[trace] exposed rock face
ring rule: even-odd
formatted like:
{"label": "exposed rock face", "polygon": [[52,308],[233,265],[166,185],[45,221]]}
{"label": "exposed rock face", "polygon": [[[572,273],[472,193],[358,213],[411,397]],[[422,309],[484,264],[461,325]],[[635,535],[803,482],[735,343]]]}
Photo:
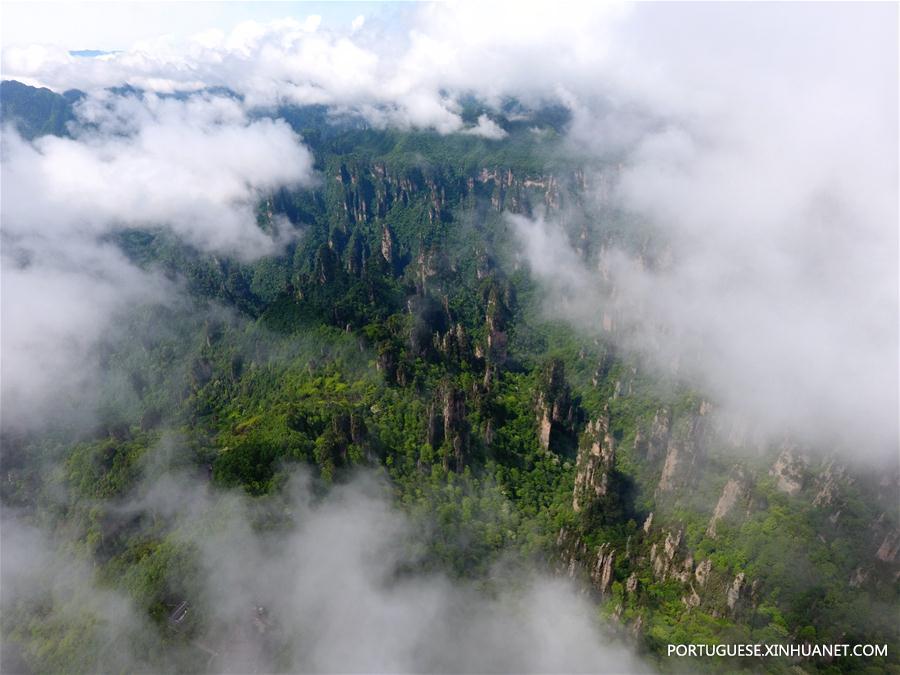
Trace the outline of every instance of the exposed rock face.
{"label": "exposed rock face", "polygon": [[667,559],[672,560],[681,541],[682,536],[682,532],[678,531],[677,533],[667,533],[664,545],[664,551]]}
{"label": "exposed rock face", "polygon": [[444,333],[434,333],[434,346],[436,350],[449,357],[458,360],[465,360],[469,354],[469,342],[464,327],[460,322],[452,326]]}
{"label": "exposed rock face", "polygon": [[429,281],[442,273],[446,272],[446,260],[444,252],[433,247],[427,250],[420,250],[417,256],[415,265],[416,291],[418,295],[426,296],[429,286]]}
{"label": "exposed rock face", "polygon": [[506,330],[506,316],[508,311],[499,288],[492,286],[488,294],[485,312],[487,348],[487,358],[494,365],[501,366],[506,362],[508,338]]}
{"label": "exposed rock face", "polygon": [[858,588],[864,584],[867,580],[869,576],[869,573],[863,570],[862,567],[857,567],[853,572],[848,582],[852,588]]}
{"label": "exposed rock face", "polygon": [[740,599],[744,589],[745,573],[738,573],[728,591],[726,596],[727,604],[730,610],[734,610],[736,605]]}
{"label": "exposed rock face", "polygon": [[614,441],[608,430],[609,423],[608,416],[604,416],[588,424],[579,444],[573,498],[573,509],[576,513],[593,500],[605,496],[609,487],[610,473],[614,469],[615,457]]}
{"label": "exposed rock face", "polygon": [[470,442],[470,431],[466,416],[465,394],[451,385],[443,385],[438,393],[437,399],[429,405],[427,421],[427,442],[434,449],[443,451],[443,464],[445,468],[461,472],[467,459]]}
{"label": "exposed rock face", "polygon": [[645,438],[643,433],[637,434],[635,440],[635,449],[651,461],[665,452],[669,439],[672,419],[670,411],[666,408],[661,408],[656,411],[648,436]]}
{"label": "exposed rock face", "polygon": [[444,439],[449,444],[450,451],[444,462],[446,468],[452,468],[457,471],[462,471],[465,458],[468,453],[469,441],[469,430],[466,415],[465,397],[461,391],[449,387],[444,390],[443,397]]}
{"label": "exposed rock face", "polygon": [[900,530],[895,530],[887,535],[876,553],[876,558],[881,561],[891,563],[895,561],[900,551]]}
{"label": "exposed rock face", "polygon": [[358,232],[354,232],[351,236],[346,247],[345,254],[345,268],[348,274],[355,276],[361,276],[368,253],[365,240]]}
{"label": "exposed rock face", "polygon": [[844,467],[839,465],[832,461],[828,465],[823,473],[817,478],[816,483],[817,492],[813,502],[814,506],[826,507],[832,504],[839,490],[839,486],[842,481],[846,480],[846,471]]}
{"label": "exposed rock face", "polygon": [[677,579],[682,583],[688,583],[694,571],[693,557],[688,554],[683,561],[680,570],[676,567],[672,572],[672,577]]}
{"label": "exposed rock face", "polygon": [[[649,570],[657,582],[674,582],[680,585],[681,603],[689,609],[705,606],[712,616],[735,615],[759,603],[760,580],[750,581],[742,571],[734,577],[725,577],[721,571],[714,570],[711,559],[705,559],[696,563],[690,551],[686,550],[684,531],[677,527],[670,529],[654,530],[648,516],[646,532],[636,535],[650,545],[648,549],[639,544],[636,549],[630,538],[622,555],[631,569],[624,581],[624,591],[629,597],[639,592],[641,570]],[[607,542],[592,550],[576,530],[570,531],[564,528],[560,532],[556,542],[560,552],[559,571],[573,577],[580,572],[589,578],[594,588],[602,593],[608,593],[616,574],[616,550]]]}
{"label": "exposed rock face", "polygon": [[609,589],[612,579],[615,550],[608,550],[608,544],[604,543],[600,547],[597,554],[596,560],[591,572],[591,579],[595,586],[599,591],[604,593]]}
{"label": "exposed rock face", "polygon": [[695,579],[701,587],[705,586],[708,577],[711,569],[711,560],[707,559],[698,564],[694,573]]}
{"label": "exposed rock face", "polygon": [[657,494],[663,494],[671,492],[687,484],[692,474],[692,470],[699,458],[702,436],[705,429],[704,418],[697,416],[691,416],[679,420],[669,437],[663,469],[657,489]]}
{"label": "exposed rock face", "polygon": [[429,405],[427,419],[427,443],[434,449],[438,449],[443,441],[443,418],[439,408],[434,401]]}
{"label": "exposed rock face", "polygon": [[636,592],[638,585],[638,580],[636,575],[633,571],[629,576],[626,582],[625,589],[628,594],[632,594]]}
{"label": "exposed rock face", "polygon": [[781,491],[791,495],[795,495],[800,492],[803,486],[802,464],[795,455],[792,447],[788,446],[783,449],[769,473],[772,476],[776,479],[776,487]]}
{"label": "exposed rock face", "polygon": [[677,443],[672,443],[667,449],[665,461],[657,488],[657,492],[668,492],[673,490],[675,486],[675,477],[681,463],[683,461],[681,449]]}
{"label": "exposed rock face", "polygon": [[391,265],[394,263],[394,241],[393,234],[389,226],[385,224],[382,229],[381,250],[382,257]]}
{"label": "exposed rock face", "polygon": [[323,244],[317,251],[314,262],[315,277],[320,285],[328,283],[334,279],[336,271],[339,266],[338,258],[334,251],[326,245]]}
{"label": "exposed rock face", "polygon": [[571,431],[575,420],[575,408],[573,404],[570,389],[565,378],[565,368],[563,362],[558,359],[552,359],[544,368],[539,385],[536,406],[540,444],[545,451],[550,449],[551,437],[554,430]]}
{"label": "exposed rock face", "polygon": [[484,167],[472,174],[462,175],[438,167],[428,168],[410,167],[397,172],[379,161],[370,165],[356,162],[341,163],[333,174],[334,186],[339,190],[341,205],[348,222],[354,224],[369,222],[376,218],[384,218],[396,202],[405,206],[418,197],[425,197],[429,222],[447,219],[451,206],[479,198],[489,201],[494,210],[530,214],[539,203],[550,209],[559,209],[562,205],[562,194],[570,187],[584,188],[584,176],[578,171],[559,177],[552,175],[516,175],[510,168]]}
{"label": "exposed rock face", "polygon": [[550,436],[552,429],[552,423],[548,411],[544,410],[539,419],[539,442],[542,448],[548,451],[550,443]]}
{"label": "exposed rock face", "polygon": [[[558,572],[563,573],[570,577],[575,577],[576,573],[584,574],[590,580],[593,587],[602,594],[608,592],[613,580],[616,550],[611,548],[609,543],[602,543],[595,553],[578,535],[563,528],[559,532],[556,543],[560,553]],[[635,576],[632,585],[632,592],[636,588],[637,580]]]}
{"label": "exposed rock face", "polygon": [[650,551],[650,561],[653,568],[654,576],[661,581],[665,580],[673,568],[672,564],[681,542],[682,536],[681,530],[673,532],[668,530],[661,548],[658,543],[652,544]]}
{"label": "exposed rock face", "polygon": [[698,607],[701,603],[701,599],[699,595],[692,585],[690,585],[690,594],[682,597],[682,601],[687,607],[692,608]]}
{"label": "exposed rock face", "polygon": [[717,503],[706,531],[707,536],[714,538],[716,537],[716,529],[717,523],[731,512],[738,500],[744,496],[745,492],[743,482],[744,478],[742,472],[738,472],[737,476],[733,477],[726,482],[721,495]]}

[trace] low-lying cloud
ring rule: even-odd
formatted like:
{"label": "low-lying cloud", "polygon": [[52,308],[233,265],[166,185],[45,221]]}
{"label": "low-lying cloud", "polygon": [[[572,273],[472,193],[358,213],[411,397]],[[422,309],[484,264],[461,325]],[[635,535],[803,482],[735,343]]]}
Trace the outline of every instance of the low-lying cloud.
{"label": "low-lying cloud", "polygon": [[42,235],[49,237],[100,235],[124,226],[166,226],[198,248],[250,258],[275,251],[277,242],[256,226],[256,208],[262,196],[282,186],[306,186],[313,182],[312,156],[284,120],[248,119],[241,103],[228,97],[197,95],[184,100],[146,96],[120,96],[107,94],[97,98],[88,98],[76,107],[80,123],[74,126],[75,138],[44,136],[27,143],[11,131],[4,135],[4,230],[9,238]]}
{"label": "low-lying cloud", "polygon": [[[851,458],[897,461],[898,205],[896,21],[878,26],[879,13],[832,7],[811,13],[799,8],[748,9],[741,24],[731,23],[731,8],[689,9],[670,18],[695,18],[674,36],[664,21],[648,24],[640,42],[645,59],[666,56],[654,78],[634,84],[659,121],[629,145],[619,164],[602,168],[605,191],[596,190],[594,209],[580,215],[560,214],[533,221],[512,219],[533,272],[546,283],[549,309],[592,331],[610,332],[621,346],[650,356],[660,366],[697,384],[728,409],[769,434],[794,434],[825,450],[843,445]],[[570,139],[588,146],[607,126],[584,114]],[[585,257],[572,244],[582,227],[596,236],[594,255]],[[644,227],[628,244],[609,233],[629,230],[628,221]],[[767,58],[758,57],[757,42],[765,37]],[[714,62],[698,45],[716,45]],[[780,20],[778,31],[770,29],[775,14]]]}
{"label": "low-lying cloud", "polygon": [[198,249],[246,260],[278,252],[298,231],[294,225],[276,220],[266,232],[258,226],[256,211],[262,197],[282,186],[309,186],[315,181],[312,155],[285,122],[266,119],[251,120],[238,100],[201,94],[184,99],[106,94],[85,99],[76,107],[77,121],[71,127],[72,137],[43,136],[32,141],[23,140],[10,126],[4,130],[2,165],[2,366],[2,390],[5,421],[26,422],[28,418],[39,419],[61,395],[83,394],[91,369],[86,367],[93,344],[112,329],[115,313],[136,302],[160,302],[171,296],[173,288],[155,274],[136,268],[105,237],[128,227],[167,228]]}
{"label": "low-lying cloud", "polygon": [[[3,600],[5,613],[50,587],[53,619],[87,622],[101,632],[107,648],[97,653],[87,670],[176,668],[179,658],[201,657],[214,672],[649,672],[626,646],[604,637],[589,600],[570,583],[517,567],[518,576],[506,578],[500,573],[478,586],[471,582],[455,582],[440,573],[415,573],[421,528],[389,504],[387,486],[368,474],[331,491],[323,501],[315,498],[307,475],[295,475],[286,493],[263,502],[209,489],[183,477],[165,476],[119,509],[125,518],[140,512],[168,525],[169,539],[197,551],[200,585],[171,599],[173,605],[187,602],[188,619],[178,631],[194,626],[180,655],[169,640],[165,649],[159,629],[121,591],[99,590],[85,565],[68,559],[38,531],[11,520],[4,522]],[[160,644],[160,651],[131,652],[134,645]],[[132,639],[138,625],[146,632],[141,640]]]}

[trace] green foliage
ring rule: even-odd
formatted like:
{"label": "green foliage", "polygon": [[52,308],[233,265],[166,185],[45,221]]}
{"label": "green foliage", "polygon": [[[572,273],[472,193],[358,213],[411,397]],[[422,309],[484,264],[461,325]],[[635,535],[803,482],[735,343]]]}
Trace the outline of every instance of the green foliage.
{"label": "green foliage", "polygon": [[75,118],[71,109],[72,101],[77,99],[77,93],[69,93],[61,95],[44,88],[39,89],[22,84],[16,81],[4,80],[0,85],[0,110],[3,120],[12,122],[23,138],[29,139],[48,134],[63,136],[68,134],[66,124]]}

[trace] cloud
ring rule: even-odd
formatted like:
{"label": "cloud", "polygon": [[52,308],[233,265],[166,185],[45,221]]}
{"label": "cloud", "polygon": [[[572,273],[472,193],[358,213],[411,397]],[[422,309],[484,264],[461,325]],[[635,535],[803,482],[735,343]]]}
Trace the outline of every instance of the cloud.
{"label": "cloud", "polygon": [[[123,226],[167,226],[197,247],[251,258],[275,250],[275,241],[255,225],[255,208],[261,196],[283,185],[309,185],[312,181],[312,157],[285,122],[266,119],[250,121],[239,102],[223,97],[195,96],[183,101],[152,96],[108,96],[88,99],[77,107],[80,122],[74,139],[44,136],[29,144],[8,132],[3,161],[4,183],[4,230],[8,236],[36,236],[100,235]],[[24,195],[42,195],[38,201]]]}
{"label": "cloud", "polygon": [[507,132],[485,114],[478,116],[477,124],[473,127],[465,129],[462,133],[470,134],[493,140],[498,140],[507,136]]}
{"label": "cloud", "polygon": [[57,422],[74,407],[88,408],[96,388],[97,369],[89,365],[96,360],[95,347],[101,341],[115,335],[115,318],[135,303],[164,302],[172,289],[160,278],[137,269],[114,247],[74,239],[64,243],[32,240],[24,247],[13,241],[5,241],[0,276],[2,283],[2,393],[4,428],[19,428],[45,424],[48,418]]}
{"label": "cloud", "polygon": [[246,260],[277,252],[298,231],[289,224],[273,222],[274,231],[264,232],[256,223],[256,207],[262,196],[280,187],[310,185],[314,179],[311,154],[283,121],[249,119],[240,103],[230,98],[196,95],[183,100],[164,99],[151,94],[142,97],[105,95],[87,99],[76,108],[78,119],[71,138],[45,136],[28,143],[9,128],[3,134],[2,179],[2,345],[4,424],[41,418],[61,398],[89,391],[91,349],[111,328],[113,316],[134,303],[164,301],[174,290],[155,275],[134,267],[104,237],[126,227],[168,227],[184,241],[204,251],[227,254]]}
{"label": "cloud", "polygon": [[[169,476],[143,487],[143,495],[119,507],[124,518],[145,512],[158,527],[164,522],[171,545],[196,551],[198,565],[197,586],[169,601],[186,603],[196,629],[182,658],[195,649],[215,672],[649,672],[627,647],[604,637],[588,601],[573,584],[517,567],[515,577],[504,577],[502,568],[479,588],[469,582],[455,582],[440,573],[415,573],[423,528],[390,505],[387,487],[368,473],[331,491],[324,500],[314,498],[308,475],[295,474],[285,494],[260,502],[231,493],[213,491],[186,478]],[[119,669],[160,666],[152,661],[167,653],[177,667],[178,649],[149,650],[149,664],[130,652],[132,627],[146,625],[142,643],[163,642],[156,629],[119,590],[99,592],[84,564],[63,564],[64,555],[35,531],[8,519],[3,528],[4,543],[2,564],[4,610],[9,611],[22,600],[39,599],[41,588],[68,588],[67,597],[91,598],[91,602],[67,616],[58,613],[73,608],[57,602],[64,596],[56,595],[48,608],[53,623],[88,620],[108,631],[115,648],[94,654],[87,670],[107,670],[113,656]]]}
{"label": "cloud", "polygon": [[[95,582],[93,567],[39,529],[18,518],[16,514],[5,508],[0,529],[0,558],[0,606],[4,619],[4,638],[0,655],[0,665],[4,672],[31,672],[27,661],[35,656],[21,643],[29,636],[41,643],[41,657],[46,666],[53,670],[71,669],[94,673],[101,662],[110,671],[150,670],[150,665],[140,648],[152,645],[149,653],[163,654],[162,642],[145,615],[138,611],[131,599],[122,593]],[[82,646],[77,662],[70,658],[77,651],[60,647],[74,642]],[[44,613],[34,611],[35,606],[42,606]]]}
{"label": "cloud", "polygon": [[606,57],[608,28],[627,13],[624,6],[610,5],[583,9],[578,15],[534,7],[526,11],[513,3],[484,6],[455,4],[418,7],[405,16],[405,29],[357,19],[345,30],[330,30],[311,17],[303,21],[291,18],[265,22],[243,21],[228,32],[212,29],[187,40],[151,36],[118,53],[87,61],[72,56],[66,49],[49,46],[8,47],[1,52],[4,76],[61,90],[73,87],[91,91],[126,83],[157,92],[200,89],[206,86],[227,86],[244,95],[249,104],[266,106],[281,102],[336,105],[363,111],[376,123],[436,129],[442,133],[460,132],[464,126],[454,103],[459,94],[473,92],[496,103],[507,94],[529,100],[556,99],[561,91],[580,91],[595,78]]}
{"label": "cloud", "polygon": [[[740,12],[722,7],[696,7],[683,11],[641,9],[631,36],[632,49],[642,56],[629,67],[633,103],[649,122],[627,139],[615,165],[602,165],[589,212],[534,221],[513,220],[526,257],[549,291],[548,307],[590,331],[609,332],[625,348],[650,356],[657,367],[680,375],[713,395],[723,406],[773,436],[793,434],[825,451],[840,446],[851,459],[897,462],[898,218],[896,22],[882,21],[896,9],[807,8],[763,7]],[[588,107],[572,127],[571,147],[601,154],[611,118]],[[585,256],[569,242],[582,228],[593,234],[594,254]],[[682,21],[682,30],[671,31],[671,21]],[[756,49],[765,37],[765,55]]]}

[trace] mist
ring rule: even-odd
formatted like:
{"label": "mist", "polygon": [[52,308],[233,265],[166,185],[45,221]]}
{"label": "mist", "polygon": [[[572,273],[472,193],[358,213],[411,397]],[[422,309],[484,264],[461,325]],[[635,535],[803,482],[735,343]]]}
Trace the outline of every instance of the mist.
{"label": "mist", "polygon": [[[667,55],[652,84],[658,129],[643,135],[628,151],[616,170],[606,169],[607,193],[594,199],[605,208],[604,221],[591,214],[550,214],[539,220],[511,219],[525,257],[548,291],[547,308],[594,334],[607,334],[623,348],[644,355],[656,369],[677,374],[709,393],[725,412],[742,418],[776,440],[790,434],[824,453],[839,447],[849,460],[897,463],[898,242],[897,89],[895,20],[880,30],[873,24],[878,12],[847,13],[837,7],[814,12],[778,7],[752,9],[737,26],[724,6],[678,12],[695,20],[675,37],[664,31],[666,10],[654,14],[650,32],[638,36],[643,54]],[[654,250],[602,236],[617,225],[611,211],[641,221],[653,239]],[[571,235],[584,225],[599,235],[595,255],[586,260],[575,252]],[[606,127],[583,119],[575,132],[584,139]],[[765,38],[769,57],[747,60],[755,42]],[[698,44],[716,51],[716,63],[709,62]],[[768,20],[778,18],[778,32],[771,31]]]}
{"label": "mist", "polygon": [[201,94],[181,100],[160,98],[153,94],[122,96],[103,93],[82,100],[76,107],[77,121],[70,124],[71,138],[44,136],[28,142],[11,127],[4,129],[2,163],[2,305],[3,339],[2,346],[4,421],[29,428],[67,398],[84,396],[97,375],[93,350],[100,338],[116,334],[116,317],[135,304],[167,303],[181,294],[173,282],[131,263],[107,237],[128,228],[165,228],[198,250],[249,260],[276,253],[300,233],[298,226],[276,218],[266,232],[257,223],[256,207],[263,196],[282,186],[308,186],[315,183],[311,154],[284,121],[250,120],[239,100]]}
{"label": "mist", "polygon": [[[172,616],[157,624],[136,610],[132,598],[95,579],[90,566],[66,546],[6,513],[2,529],[4,554],[2,586],[3,614],[14,622],[24,603],[47,602],[47,625],[86,625],[81,640],[101,646],[80,666],[89,671],[123,670],[133,672],[203,665],[212,672],[650,672],[616,637],[605,636],[583,588],[521,563],[481,581],[452,580],[441,572],[417,573],[427,524],[405,515],[392,505],[388,484],[374,473],[364,473],[320,496],[307,472],[295,471],[282,492],[260,500],[212,488],[183,473],[169,473],[144,481],[127,499],[110,507],[119,519],[144,522],[154,537],[165,536],[176,556],[184,552],[188,561],[169,573],[172,588],[191,588],[190,594],[171,593]],[[183,633],[186,645],[174,647],[171,634]],[[188,614],[178,621],[175,609],[186,601]]]}

